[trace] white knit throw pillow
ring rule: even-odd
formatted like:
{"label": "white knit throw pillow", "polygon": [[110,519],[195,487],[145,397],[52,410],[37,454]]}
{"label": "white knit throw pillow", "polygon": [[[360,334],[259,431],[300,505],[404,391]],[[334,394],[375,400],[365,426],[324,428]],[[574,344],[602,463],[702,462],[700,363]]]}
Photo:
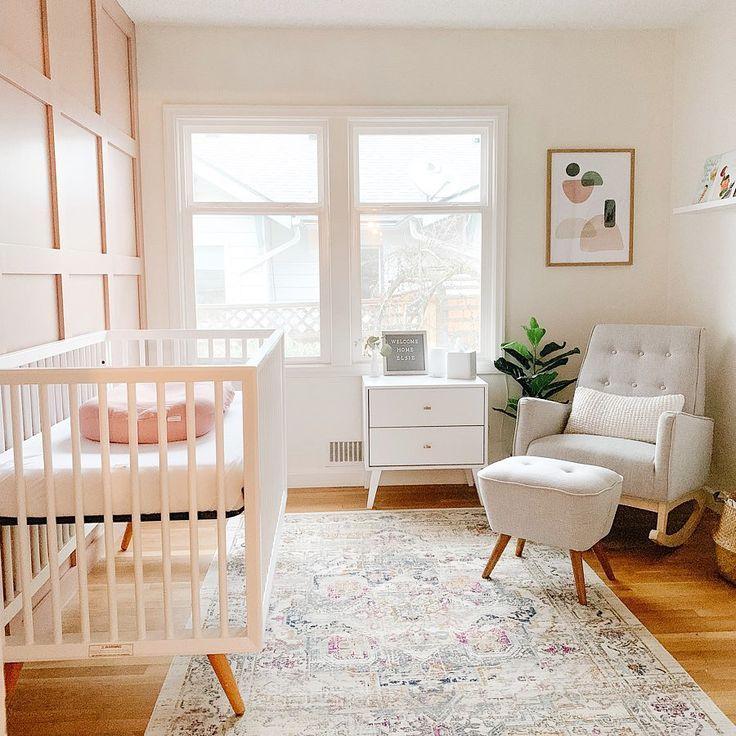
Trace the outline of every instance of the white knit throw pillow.
{"label": "white knit throw pillow", "polygon": [[655,443],[658,421],[662,413],[669,411],[681,412],[684,405],[684,395],[674,394],[649,397],[623,396],[606,393],[579,386],[575,391],[570,415],[564,433],[600,435]]}

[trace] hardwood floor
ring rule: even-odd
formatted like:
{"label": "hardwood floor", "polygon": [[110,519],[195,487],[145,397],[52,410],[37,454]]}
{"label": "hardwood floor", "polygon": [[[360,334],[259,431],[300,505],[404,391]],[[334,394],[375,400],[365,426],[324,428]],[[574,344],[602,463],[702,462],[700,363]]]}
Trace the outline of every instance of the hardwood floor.
{"label": "hardwood floor", "polygon": [[[606,583],[733,721],[736,717],[736,589],[716,574],[711,534],[717,517],[709,511],[687,546],[674,550],[657,547],[646,539],[654,518],[653,514],[622,507],[605,546],[618,581]],[[126,663],[89,661],[40,663],[25,666],[9,706],[9,734],[43,736],[129,736],[143,734],[169,666],[169,658],[149,658]],[[469,507],[479,505],[475,491],[467,486],[404,486],[379,489],[376,509]],[[294,489],[290,493],[287,511],[295,512],[365,509],[366,491],[361,488],[340,489]],[[144,548],[155,550],[158,533],[151,527],[144,539]],[[186,528],[179,526],[174,533],[174,546],[186,547]],[[596,556],[588,553],[585,560],[606,580]],[[131,574],[130,551],[120,556],[123,573]]]}

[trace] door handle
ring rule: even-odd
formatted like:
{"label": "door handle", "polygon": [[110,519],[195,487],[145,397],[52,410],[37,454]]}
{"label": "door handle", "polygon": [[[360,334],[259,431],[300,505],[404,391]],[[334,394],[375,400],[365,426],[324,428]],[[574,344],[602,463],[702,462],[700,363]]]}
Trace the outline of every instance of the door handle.
{"label": "door handle", "polygon": [[424,407],[423,405],[423,410],[431,410],[432,408],[432,406],[430,405],[425,405]]}
{"label": "door handle", "polygon": [[430,444],[424,444],[423,447],[425,449],[431,449],[432,447],[432,445]]}

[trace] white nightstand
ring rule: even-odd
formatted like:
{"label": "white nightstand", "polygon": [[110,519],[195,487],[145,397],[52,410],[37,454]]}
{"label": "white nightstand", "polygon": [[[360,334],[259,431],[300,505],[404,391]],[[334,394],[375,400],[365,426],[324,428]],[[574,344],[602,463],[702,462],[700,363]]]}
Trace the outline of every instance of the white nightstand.
{"label": "white nightstand", "polygon": [[436,378],[425,376],[363,376],[363,432],[365,467],[370,473],[368,508],[373,506],[382,471],[391,470],[465,469],[468,486],[477,485],[477,471],[487,465],[488,424],[488,385],[479,378],[471,380]]}

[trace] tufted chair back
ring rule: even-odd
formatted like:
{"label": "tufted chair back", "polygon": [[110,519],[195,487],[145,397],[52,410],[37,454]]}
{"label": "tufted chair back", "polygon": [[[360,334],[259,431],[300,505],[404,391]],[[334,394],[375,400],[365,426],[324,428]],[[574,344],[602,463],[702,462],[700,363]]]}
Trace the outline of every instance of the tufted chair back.
{"label": "tufted chair back", "polygon": [[577,385],[613,394],[629,396],[651,396],[667,394],[683,394],[685,398],[684,412],[702,416],[704,412],[705,360],[704,328],[688,326],[604,324],[598,324],[593,329],[580,371]]}

